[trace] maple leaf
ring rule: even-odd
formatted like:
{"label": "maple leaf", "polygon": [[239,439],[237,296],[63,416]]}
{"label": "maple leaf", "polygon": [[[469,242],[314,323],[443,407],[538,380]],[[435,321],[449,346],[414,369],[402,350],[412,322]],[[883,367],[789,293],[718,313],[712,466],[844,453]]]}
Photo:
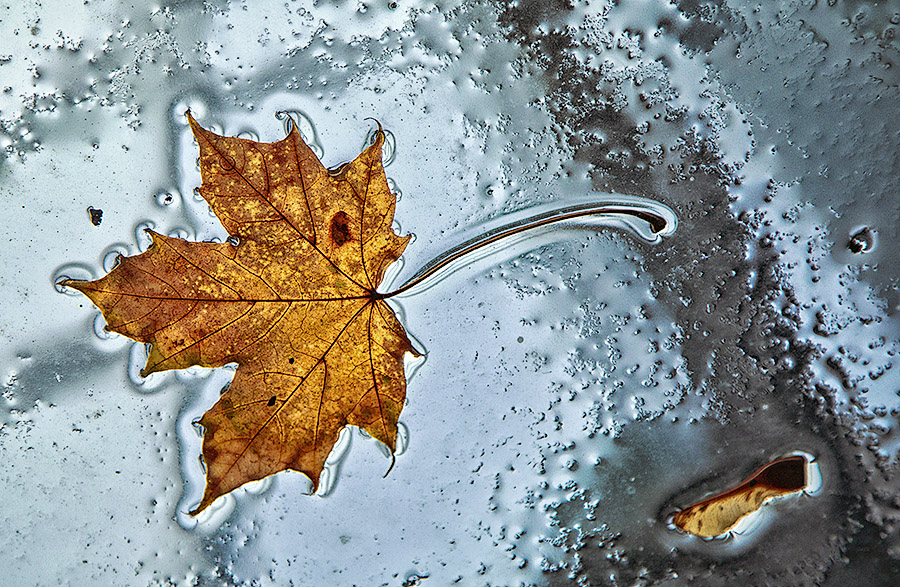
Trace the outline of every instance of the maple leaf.
{"label": "maple leaf", "polygon": [[396,201],[387,184],[381,157],[384,136],[380,124],[373,143],[352,162],[330,171],[324,167],[293,126],[285,139],[271,144],[220,136],[202,128],[187,112],[188,121],[200,148],[201,194],[237,244],[188,242],[149,231],[153,243],[145,253],[123,258],[108,275],[93,282],[66,280],[61,284],[82,291],[102,312],[110,330],[151,345],[142,375],[192,366],[215,367],[237,362],[234,379],[216,403],[200,420],[204,432],[202,452],[208,475],[202,502],[190,513],[197,514],[221,496],[246,483],[289,469],[307,474],[315,490],[326,459],[344,425],[356,425],[394,451],[398,424],[406,393],[404,354],[418,355],[397,318],[377,289],[388,266],[400,256],[410,239],[393,233],[392,223]]}

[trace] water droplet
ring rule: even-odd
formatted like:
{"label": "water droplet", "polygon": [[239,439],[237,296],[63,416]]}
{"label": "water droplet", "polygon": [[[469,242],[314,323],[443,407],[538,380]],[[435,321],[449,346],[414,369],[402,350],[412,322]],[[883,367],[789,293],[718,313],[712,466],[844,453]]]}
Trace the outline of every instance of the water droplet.
{"label": "water droplet", "polygon": [[112,340],[122,337],[119,334],[107,329],[107,325],[105,320],[102,315],[103,314],[98,313],[93,322],[93,329],[96,336],[103,341]]}
{"label": "water droplet", "polygon": [[853,254],[864,254],[874,251],[877,245],[877,232],[870,227],[864,226],[852,232],[847,243],[847,247]]}
{"label": "water droplet", "polygon": [[[236,499],[233,493],[229,493],[217,499],[205,509],[195,516],[191,516],[184,512],[179,511],[178,517],[179,523],[184,529],[192,529],[199,528],[203,530],[208,531],[219,527],[230,517],[236,506]],[[199,498],[196,503],[190,505],[194,506],[199,504]]]}
{"label": "water droplet", "polygon": [[196,366],[192,366],[185,369],[181,369],[174,372],[175,378],[184,382],[194,382],[200,380],[209,378],[213,374],[214,370],[213,369]]}
{"label": "water droplet", "polygon": [[135,229],[135,239],[139,252],[144,252],[149,248],[152,243],[152,238],[148,232],[149,231],[155,229],[156,225],[153,221],[148,220],[138,224]]}
{"label": "water droplet", "polygon": [[185,228],[181,227],[175,227],[168,232],[167,236],[184,240],[192,240],[193,233],[189,230]]}
{"label": "water droplet", "polygon": [[[384,167],[387,167],[395,161],[396,157],[396,139],[393,133],[389,130],[384,130],[384,142],[382,148],[382,162]],[[363,148],[365,148],[373,142],[377,128],[369,131],[366,138]]]}
{"label": "water droplet", "polygon": [[122,257],[129,256],[130,252],[128,245],[120,243],[108,247],[102,256],[102,266],[105,272],[109,273],[118,265]]}
{"label": "water droplet", "polygon": [[164,208],[176,206],[181,203],[181,195],[177,190],[171,189],[158,192],[155,196],[155,200],[157,205]]}
{"label": "water droplet", "polygon": [[260,495],[266,492],[272,487],[274,480],[274,476],[271,475],[260,480],[247,483],[242,486],[246,493],[252,495]]}
{"label": "water droplet", "polygon": [[132,346],[129,354],[128,373],[128,378],[135,388],[139,391],[147,393],[157,391],[162,385],[167,377],[167,372],[158,372],[149,374],[145,377],[140,374],[145,365],[148,357],[148,345],[140,342],[135,342]]}
{"label": "water droplet", "polygon": [[397,428],[397,434],[396,449],[393,456],[399,456],[406,452],[409,444],[409,429],[402,421],[398,421]]}
{"label": "water droplet", "polygon": [[325,463],[325,465],[319,480],[319,484],[316,494],[320,496],[325,496],[331,493],[335,488],[340,472],[341,467],[348,454],[352,444],[352,433],[350,429],[345,426],[340,432],[337,440]]}
{"label": "water droplet", "polygon": [[388,177],[387,180],[387,184],[390,192],[394,194],[397,202],[401,201],[402,194],[401,190],[397,188],[396,182],[392,178]]}

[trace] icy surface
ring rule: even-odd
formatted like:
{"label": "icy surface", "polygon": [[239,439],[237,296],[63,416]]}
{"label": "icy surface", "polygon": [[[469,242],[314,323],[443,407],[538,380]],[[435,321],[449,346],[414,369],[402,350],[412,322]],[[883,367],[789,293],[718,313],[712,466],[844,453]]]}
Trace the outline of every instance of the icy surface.
{"label": "icy surface", "polygon": [[[900,266],[893,257],[900,240],[900,13],[897,2],[684,0],[463,2],[389,1],[111,3],[25,0],[0,4],[0,197],[6,203],[0,273],[0,496],[0,569],[15,569],[17,584],[254,585],[892,585],[900,573]],[[286,473],[235,491],[197,521],[186,514],[202,492],[199,431],[192,425],[229,381],[232,371],[193,369],[139,378],[145,349],[108,331],[89,301],[53,286],[60,277],[95,278],[148,245],[143,227],[193,240],[228,238],[193,188],[199,185],[196,152],[183,115],[188,106],[201,123],[227,134],[277,141],[289,114],[328,166],[354,158],[377,119],[392,133],[386,171],[400,197],[397,229],[416,234],[393,281],[399,283],[449,247],[522,211],[619,193],[657,200],[676,212],[678,230],[653,245],[620,228],[567,227],[564,236],[497,253],[395,302],[404,324],[428,358],[414,371],[401,421],[408,434],[393,469],[379,444],[354,429],[344,434],[316,497],[303,475]],[[770,460],[799,451],[815,458],[822,486],[766,508],[759,523],[742,534],[705,542],[667,527],[670,513],[743,479]]]}

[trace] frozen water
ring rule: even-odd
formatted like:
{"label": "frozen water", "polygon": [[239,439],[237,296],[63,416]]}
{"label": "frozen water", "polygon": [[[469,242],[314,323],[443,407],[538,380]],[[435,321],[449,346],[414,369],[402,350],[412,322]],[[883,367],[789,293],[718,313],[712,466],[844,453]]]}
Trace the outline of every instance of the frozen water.
{"label": "frozen water", "polygon": [[[45,0],[0,7],[0,189],[7,204],[0,276],[0,457],[3,461],[0,568],[15,569],[17,584],[350,585],[859,585],[893,585],[900,573],[900,290],[894,248],[900,241],[900,76],[900,7],[889,1],[592,0],[495,2],[398,0],[255,3],[237,0],[155,4]],[[197,520],[186,515],[203,490],[199,435],[192,423],[210,406],[234,372],[197,369],[139,377],[144,347],[109,333],[87,299],[58,292],[59,279],[97,277],[149,243],[144,227],[198,241],[229,238],[194,190],[200,184],[196,149],[183,116],[186,109],[218,132],[277,141],[290,118],[329,167],[354,158],[378,120],[390,134],[388,178],[403,195],[396,210],[401,231],[416,234],[392,280],[398,285],[453,246],[534,213],[625,194],[658,202],[677,216],[678,229],[652,244],[626,226],[568,226],[496,251],[392,302],[426,358],[411,378],[401,422],[409,434],[392,468],[375,441],[347,431],[318,496],[303,475],[286,473],[232,493]],[[821,487],[768,509],[758,524],[728,541],[702,541],[667,528],[670,513],[741,479],[774,458],[799,451],[816,459]]]}

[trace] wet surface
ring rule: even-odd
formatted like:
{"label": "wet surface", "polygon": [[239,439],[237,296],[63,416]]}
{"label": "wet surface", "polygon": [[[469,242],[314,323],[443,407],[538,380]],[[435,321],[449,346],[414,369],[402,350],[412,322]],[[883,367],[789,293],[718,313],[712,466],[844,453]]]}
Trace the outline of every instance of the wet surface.
{"label": "wet surface", "polygon": [[[545,2],[288,2],[266,7],[218,0],[202,4],[125,5],[113,2],[1,4],[0,186],[6,206],[0,276],[0,443],[4,537],[0,567],[17,568],[22,584],[130,584],[543,585],[853,585],[891,585],[900,571],[900,376],[900,270],[891,257],[900,238],[898,78],[900,13],[892,3],[789,1],[755,4],[727,1]],[[61,278],[94,279],[150,244],[145,229],[197,241],[229,238],[194,190],[201,182],[184,111],[218,132],[264,141],[283,137],[290,119],[329,168],[352,159],[377,120],[386,129],[385,164],[397,203],[397,230],[416,235],[383,290],[398,287],[448,250],[537,214],[625,195],[660,203],[678,219],[674,232],[653,240],[653,222],[568,222],[494,250],[390,301],[426,359],[415,367],[401,419],[405,436],[393,466],[377,442],[353,429],[342,435],[315,497],[302,474],[283,474],[234,492],[199,521],[186,514],[203,489],[199,431],[192,424],[215,400],[234,372],[197,369],[140,376],[146,349],[108,331],[91,303],[55,285]],[[799,452],[816,461],[820,486],[762,508],[754,525],[721,541],[684,535],[666,523],[674,511],[740,483],[760,465]],[[102,223],[88,224],[87,207],[103,211]]]}

